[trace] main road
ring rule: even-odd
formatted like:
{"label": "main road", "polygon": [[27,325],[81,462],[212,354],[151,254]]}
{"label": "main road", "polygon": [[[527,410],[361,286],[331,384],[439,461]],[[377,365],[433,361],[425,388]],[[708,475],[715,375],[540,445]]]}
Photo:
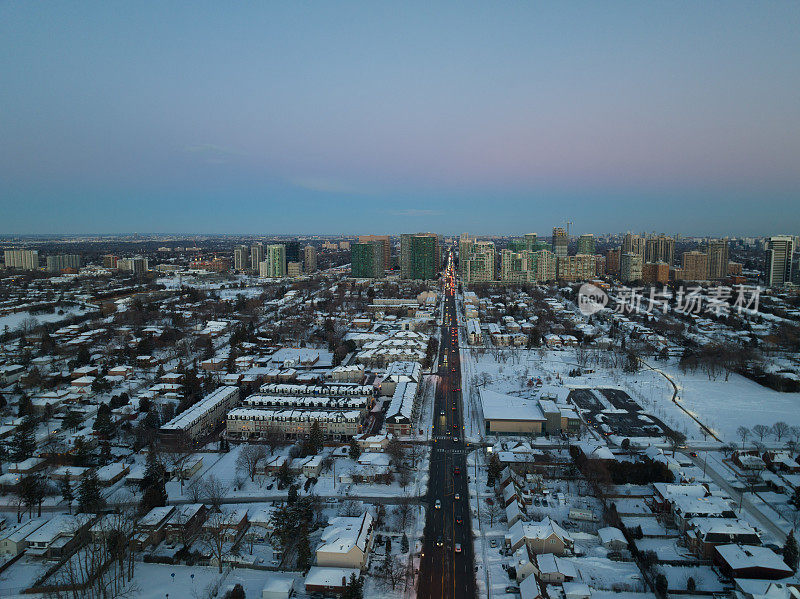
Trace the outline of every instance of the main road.
{"label": "main road", "polygon": [[418,596],[422,598],[473,598],[477,595],[475,582],[474,561],[466,461],[468,450],[464,436],[463,410],[455,290],[456,286],[453,259],[450,255],[445,273],[443,318],[439,354],[438,384],[435,391],[433,433],[423,550],[418,581]]}

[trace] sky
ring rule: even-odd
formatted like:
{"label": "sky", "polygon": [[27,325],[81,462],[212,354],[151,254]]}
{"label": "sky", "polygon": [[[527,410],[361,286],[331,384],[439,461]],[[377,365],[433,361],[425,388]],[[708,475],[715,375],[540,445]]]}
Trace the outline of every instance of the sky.
{"label": "sky", "polygon": [[692,235],[800,234],[800,2],[693,2],[281,2],[5,2],[0,3],[0,234],[127,233],[364,234],[430,230],[445,233],[501,234],[546,233],[570,220],[574,232],[654,231]]}

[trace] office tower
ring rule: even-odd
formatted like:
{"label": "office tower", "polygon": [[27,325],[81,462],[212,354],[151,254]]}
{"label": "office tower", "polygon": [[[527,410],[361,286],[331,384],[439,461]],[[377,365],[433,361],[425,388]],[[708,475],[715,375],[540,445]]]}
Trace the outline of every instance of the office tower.
{"label": "office tower", "polygon": [[466,283],[483,283],[495,280],[495,262],[496,256],[494,243],[487,241],[474,241],[466,258],[463,263],[464,269],[464,274],[463,278]]}
{"label": "office tower", "polygon": [[302,266],[300,262],[291,261],[287,263],[287,276],[291,278],[296,278],[301,276],[302,272]]}
{"label": "office tower", "polygon": [[620,259],[620,279],[623,283],[627,283],[642,280],[642,268],[643,264],[641,255],[633,252],[626,252],[621,254]]}
{"label": "office tower", "polygon": [[781,235],[768,238],[766,243],[765,264],[765,281],[767,286],[782,286],[792,281],[792,266],[794,246],[794,241],[792,237],[787,235]]}
{"label": "office tower", "polygon": [[234,270],[241,272],[246,271],[248,267],[249,249],[246,245],[239,245],[234,248]]}
{"label": "office tower", "polygon": [[317,268],[317,252],[315,247],[310,245],[306,245],[304,249],[304,269],[306,273],[311,273],[316,272]]}
{"label": "office tower", "polygon": [[568,241],[568,237],[564,229],[560,227],[554,227],[552,234],[552,253],[558,258],[567,256]]}
{"label": "office tower", "polygon": [[38,270],[39,266],[39,256],[37,250],[5,250],[4,254],[5,266],[7,268],[14,268],[20,270]]}
{"label": "office tower", "polygon": [[525,249],[529,251],[535,251],[542,248],[537,247],[538,242],[537,241],[538,238],[536,233],[529,233],[524,235],[525,245]]}
{"label": "office tower", "polygon": [[357,278],[381,278],[384,276],[383,259],[383,246],[381,242],[377,241],[372,241],[361,243],[352,243],[350,247],[351,255],[351,276]]}
{"label": "office tower", "polygon": [[288,241],[284,244],[285,248],[285,253],[286,257],[287,267],[289,262],[300,262],[300,245],[299,241]]}
{"label": "office tower", "polygon": [[351,245],[350,241],[342,241],[338,243],[339,250],[346,251],[350,249],[350,245]]}
{"label": "office tower", "polygon": [[632,234],[629,232],[624,236],[621,250],[621,254],[630,253],[634,253],[640,256],[642,265],[645,261],[646,255],[646,250],[645,239],[638,235]]}
{"label": "office tower", "polygon": [[595,277],[595,256],[588,254],[578,254],[574,256],[568,256],[557,258],[557,279],[568,282],[576,282],[589,280]]}
{"label": "office tower", "polygon": [[66,269],[72,269],[77,271],[80,267],[80,256],[75,254],[64,254],[60,255],[46,256],[46,268],[48,272],[60,272]]}
{"label": "office tower", "polygon": [[709,279],[709,262],[707,253],[696,251],[684,252],[682,259],[682,279],[690,281],[704,281]]}
{"label": "office tower", "polygon": [[131,258],[120,258],[117,262],[117,268],[121,271],[126,272],[130,272],[136,275],[146,273],[149,269],[149,262],[148,258],[138,256]]}
{"label": "office tower", "polygon": [[669,265],[665,262],[646,262],[642,268],[642,279],[645,283],[652,284],[666,284],[669,280]]}
{"label": "office tower", "polygon": [[663,262],[672,267],[674,260],[674,254],[675,240],[662,234],[656,237],[651,237],[646,240],[646,247],[645,256],[646,262],[654,263],[659,262]]}
{"label": "office tower", "polygon": [[729,240],[726,238],[709,241],[707,253],[709,265],[708,267],[709,279],[715,280],[728,278],[729,246]]}
{"label": "office tower", "polygon": [[359,243],[377,242],[381,244],[382,252],[382,270],[387,270],[391,268],[391,245],[389,235],[365,235],[358,238]]}
{"label": "office tower", "polygon": [[613,275],[618,275],[620,271],[620,264],[621,248],[614,248],[616,249],[611,249],[606,252],[606,272]]}
{"label": "office tower", "polygon": [[438,235],[431,233],[419,233],[415,234],[401,234],[400,262],[401,274],[401,279],[436,279],[441,263],[441,253]]}
{"label": "office tower", "polygon": [[284,244],[272,244],[265,247],[265,259],[259,265],[259,275],[263,277],[272,278],[281,278],[287,276],[286,250]]}
{"label": "office tower", "polygon": [[594,255],[595,253],[595,242],[593,234],[583,234],[578,238],[577,249],[577,254]]}
{"label": "office tower", "polygon": [[260,265],[265,259],[264,246],[260,243],[256,243],[251,246],[250,251],[251,262],[250,263],[251,267],[251,271],[256,274],[260,274]]}
{"label": "office tower", "polygon": [[535,252],[536,270],[536,281],[546,282],[555,280],[557,272],[557,259],[554,253],[553,253],[548,250],[544,249]]}

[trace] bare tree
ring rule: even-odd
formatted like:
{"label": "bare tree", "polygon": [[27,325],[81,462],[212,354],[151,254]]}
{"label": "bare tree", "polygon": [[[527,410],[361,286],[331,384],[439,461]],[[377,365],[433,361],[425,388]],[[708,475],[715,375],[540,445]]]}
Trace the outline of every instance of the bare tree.
{"label": "bare tree", "polygon": [[211,514],[204,525],[202,538],[204,546],[209,550],[213,558],[217,560],[218,572],[221,574],[223,570],[223,562],[224,558],[228,553],[226,545],[228,541],[228,536],[236,522],[236,518],[232,512],[219,511]]}
{"label": "bare tree", "polygon": [[169,452],[164,457],[169,464],[173,473],[180,479],[180,490],[182,495],[184,484],[184,470],[188,461],[194,454],[191,447],[187,442],[183,441],[178,444]]}
{"label": "bare tree", "polygon": [[359,516],[364,512],[362,502],[358,501],[349,500],[341,504],[339,511],[339,515],[343,516],[354,517]]}
{"label": "bare tree", "polygon": [[395,556],[387,555],[383,563],[377,570],[378,578],[386,588],[390,587],[393,591],[398,584],[404,581],[408,577],[409,571],[407,565]]}
{"label": "bare tree", "polygon": [[413,509],[411,503],[407,501],[402,502],[397,504],[395,508],[395,512],[400,521],[401,527],[404,531],[405,530]]}
{"label": "bare tree", "polygon": [[752,433],[759,438],[759,441],[763,442],[764,437],[771,431],[770,427],[763,424],[757,424],[752,427]]}
{"label": "bare tree", "polygon": [[285,434],[277,427],[271,426],[261,432],[260,437],[266,444],[269,448],[270,456],[273,455],[276,449],[285,442]]}
{"label": "bare tree", "polygon": [[742,445],[743,450],[745,445],[746,440],[750,437],[751,433],[750,429],[744,426],[739,426],[737,429],[737,436],[741,439]]}
{"label": "bare tree", "polygon": [[775,436],[779,443],[783,437],[788,435],[790,431],[790,427],[785,421],[779,421],[774,423],[772,427],[772,432]]}
{"label": "bare tree", "polygon": [[505,512],[504,508],[500,502],[494,499],[490,498],[486,498],[487,513],[489,517],[490,521],[490,527],[493,526],[495,521],[500,521]]}
{"label": "bare tree", "polygon": [[266,451],[265,446],[248,444],[241,448],[236,460],[236,468],[237,472],[242,472],[248,475],[252,483],[255,479],[257,471],[257,467],[260,461],[266,457]]}
{"label": "bare tree", "polygon": [[218,510],[220,507],[227,490],[226,486],[219,478],[212,474],[205,479],[202,484],[202,495],[207,503]]}

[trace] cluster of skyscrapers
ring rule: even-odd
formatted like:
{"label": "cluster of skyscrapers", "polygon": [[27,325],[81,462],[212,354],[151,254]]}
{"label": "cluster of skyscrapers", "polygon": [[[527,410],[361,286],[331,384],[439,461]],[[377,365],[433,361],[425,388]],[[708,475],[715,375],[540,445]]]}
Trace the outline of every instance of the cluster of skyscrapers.
{"label": "cluster of skyscrapers", "polygon": [[234,270],[241,272],[249,272],[257,276],[269,278],[296,277],[303,273],[314,273],[317,268],[317,255],[315,247],[308,245],[301,249],[299,242],[294,241],[281,244],[264,244],[260,242],[249,245],[239,245],[234,248]]}
{"label": "cluster of skyscrapers", "polygon": [[[17,249],[17,250],[4,250],[4,261],[6,268],[12,268],[20,270],[38,270],[40,267],[40,258],[38,250],[33,250]],[[46,256],[46,271],[56,273],[67,270],[71,270],[75,272],[80,268],[80,256],[76,254],[61,254]]]}
{"label": "cluster of skyscrapers", "polygon": [[[398,264],[401,279],[417,279],[424,280],[435,279],[440,271],[442,258],[440,237],[433,233],[401,234]],[[386,271],[393,269],[391,254],[391,241],[389,236],[368,235],[359,237],[358,242],[351,244],[351,275],[357,278],[382,278]]]}

